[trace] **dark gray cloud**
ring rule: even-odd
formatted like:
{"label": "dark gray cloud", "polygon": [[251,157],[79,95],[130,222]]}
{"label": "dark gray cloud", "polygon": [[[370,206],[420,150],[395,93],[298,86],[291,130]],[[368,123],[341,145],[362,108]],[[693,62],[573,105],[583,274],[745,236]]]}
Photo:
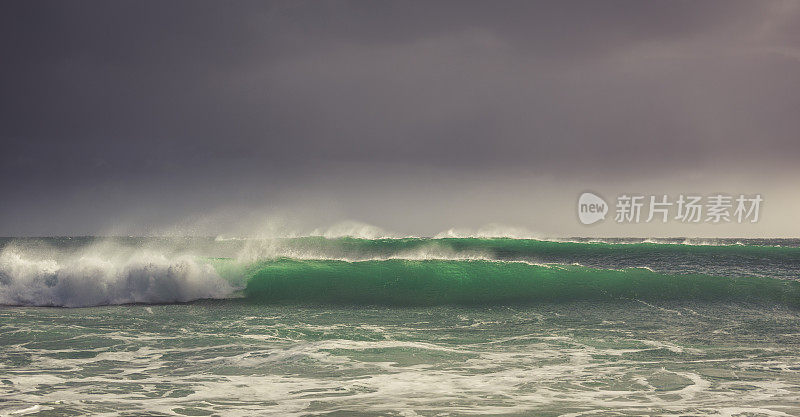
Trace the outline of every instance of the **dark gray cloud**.
{"label": "dark gray cloud", "polygon": [[521,172],[537,178],[559,172],[574,179],[661,175],[685,168],[710,172],[748,163],[748,169],[792,167],[800,154],[800,6],[792,2],[685,1],[665,2],[619,1],[490,2],[400,1],[249,2],[145,1],[7,1],[0,4],[0,142],[0,182],[9,199],[0,208],[0,233],[45,233],[55,219],[69,219],[64,233],[95,228],[114,222],[124,208],[141,207],[140,222],[237,201],[255,205],[264,199],[279,207],[281,196],[338,172],[342,182],[355,175],[373,176],[376,186],[432,168],[458,179]]}

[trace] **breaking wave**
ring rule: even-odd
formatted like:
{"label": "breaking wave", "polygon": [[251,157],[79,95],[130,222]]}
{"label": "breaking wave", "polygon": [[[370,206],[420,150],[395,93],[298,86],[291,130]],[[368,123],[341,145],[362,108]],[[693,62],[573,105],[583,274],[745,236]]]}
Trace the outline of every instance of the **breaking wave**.
{"label": "breaking wave", "polygon": [[85,255],[69,260],[37,259],[13,250],[7,250],[0,253],[0,304],[9,305],[77,307],[137,303],[166,303],[185,302],[200,299],[229,297],[233,292],[233,287],[219,276],[211,265],[199,263],[191,257],[183,256],[170,259],[163,255],[144,252],[122,259]]}
{"label": "breaking wave", "polygon": [[[312,236],[299,238],[226,240],[216,239],[90,239],[53,238],[46,244],[36,241],[6,243],[0,254],[0,304],[11,305],[79,307],[134,303],[169,303],[245,296],[249,300],[266,303],[277,302],[413,305],[450,304],[494,304],[572,300],[712,300],[753,302],[800,306],[800,250],[793,241],[690,245],[685,243],[644,241],[554,241],[514,238],[396,238],[367,238]],[[364,236],[379,233],[373,230],[363,230]],[[339,229],[326,234],[339,235]]]}

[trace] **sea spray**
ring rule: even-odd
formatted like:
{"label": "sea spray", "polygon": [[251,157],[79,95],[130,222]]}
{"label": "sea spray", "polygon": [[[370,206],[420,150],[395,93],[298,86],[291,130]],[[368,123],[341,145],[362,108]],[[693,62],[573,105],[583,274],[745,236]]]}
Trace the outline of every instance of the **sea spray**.
{"label": "sea spray", "polygon": [[231,285],[220,277],[211,265],[199,262],[193,257],[188,255],[172,257],[143,250],[122,256],[87,251],[68,259],[39,258],[13,249],[7,249],[0,252],[0,304],[19,305],[76,307],[134,303],[165,303],[184,302],[207,298],[228,298],[233,291]]}

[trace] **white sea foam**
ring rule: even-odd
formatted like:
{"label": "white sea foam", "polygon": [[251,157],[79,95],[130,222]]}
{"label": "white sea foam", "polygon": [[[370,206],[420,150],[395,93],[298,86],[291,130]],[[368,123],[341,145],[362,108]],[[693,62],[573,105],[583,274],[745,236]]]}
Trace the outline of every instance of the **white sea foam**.
{"label": "white sea foam", "polygon": [[94,246],[66,256],[56,253],[31,253],[19,248],[9,247],[0,252],[0,304],[15,305],[78,307],[133,303],[161,303],[184,302],[200,299],[229,297],[233,291],[232,287],[214,271],[212,266],[198,262],[194,257],[187,255],[170,256],[150,251]]}

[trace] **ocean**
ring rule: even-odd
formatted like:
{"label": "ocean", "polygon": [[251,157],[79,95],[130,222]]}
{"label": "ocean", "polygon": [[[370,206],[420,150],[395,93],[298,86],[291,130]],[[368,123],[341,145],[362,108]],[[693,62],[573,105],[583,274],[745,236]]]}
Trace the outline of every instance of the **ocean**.
{"label": "ocean", "polygon": [[0,415],[222,415],[378,415],[401,416],[507,415],[676,415],[799,416],[800,404],[800,239],[635,239],[388,238],[314,237],[265,239],[165,238],[4,238],[0,246]]}

